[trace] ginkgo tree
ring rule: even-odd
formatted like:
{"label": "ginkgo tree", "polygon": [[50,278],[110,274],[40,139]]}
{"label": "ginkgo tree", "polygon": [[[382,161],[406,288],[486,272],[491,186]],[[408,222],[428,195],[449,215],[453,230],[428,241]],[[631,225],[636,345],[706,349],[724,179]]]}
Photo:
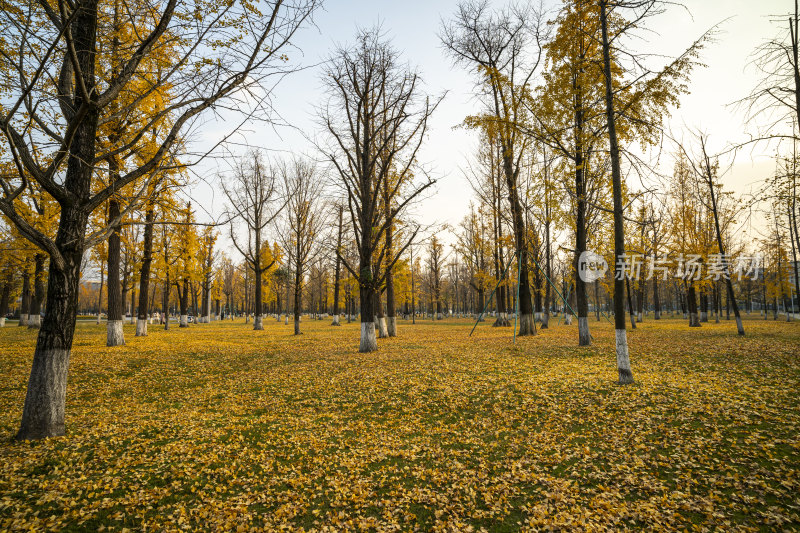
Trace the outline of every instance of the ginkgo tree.
{"label": "ginkgo tree", "polygon": [[[66,431],[64,414],[67,374],[76,318],[82,257],[86,248],[108,237],[115,223],[86,236],[88,217],[127,185],[145,177],[142,189],[146,192],[147,180],[169,154],[179,149],[185,134],[202,114],[219,103],[252,111],[263,99],[244,100],[242,91],[267,91],[265,80],[270,74],[286,72],[284,51],[295,32],[317,5],[316,0],[279,1],[259,3],[182,3],[172,0],[142,10],[126,9],[119,12],[136,30],[130,43],[119,51],[117,70],[109,71],[97,67],[99,36],[109,31],[102,11],[108,6],[95,0],[64,1],[31,3],[13,0],[5,3],[2,16],[10,30],[4,37],[1,71],[14,71],[0,115],[4,151],[13,161],[15,172],[2,175],[0,210],[24,235],[50,256],[45,320],[40,331],[18,437],[24,439],[61,435]],[[142,98],[169,84],[171,97],[166,107],[126,133],[125,139],[105,152],[97,141],[101,127],[123,111],[122,98],[142,72],[145,60],[167,46],[174,51],[169,62],[138,95]],[[54,240],[36,229],[18,213],[18,201],[31,181],[37,182],[60,206],[58,229]],[[122,160],[155,128],[158,148],[145,163],[125,171],[103,188],[94,187],[101,174],[95,170],[112,156]]]}

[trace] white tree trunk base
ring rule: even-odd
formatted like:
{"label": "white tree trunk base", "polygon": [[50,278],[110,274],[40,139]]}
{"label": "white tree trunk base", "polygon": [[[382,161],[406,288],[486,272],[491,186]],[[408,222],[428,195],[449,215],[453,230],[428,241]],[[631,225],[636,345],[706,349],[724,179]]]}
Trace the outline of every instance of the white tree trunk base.
{"label": "white tree trunk base", "polygon": [[21,314],[20,317],[18,324],[18,326],[27,326],[28,320],[28,315],[26,314]]}
{"label": "white tree trunk base", "polygon": [[389,337],[397,337],[397,326],[396,317],[387,317],[387,332]]}
{"label": "white tree trunk base", "polygon": [[745,331],[742,322],[741,317],[736,317],[737,329],[738,334],[743,336],[744,334],[745,336]]}
{"label": "white tree trunk base", "polygon": [[615,329],[616,345],[616,352],[618,371],[619,376],[618,380],[619,384],[628,384],[633,383],[633,378],[630,363],[626,331],[625,329]]}
{"label": "white tree trunk base", "polygon": [[385,317],[380,317],[377,322],[378,326],[378,334],[379,338],[384,338],[388,337],[388,332],[387,328],[386,319]]}
{"label": "white tree trunk base", "polygon": [[701,325],[697,314],[695,313],[690,313],[689,318],[689,327],[701,327]]}
{"label": "white tree trunk base", "polygon": [[372,322],[361,322],[361,332],[359,352],[366,353],[377,351],[378,348],[375,333],[375,324]]}
{"label": "white tree trunk base", "polygon": [[41,315],[34,314],[32,315],[28,315],[27,325],[29,329],[39,329],[41,326]]}
{"label": "white tree trunk base", "polygon": [[565,317],[565,325],[571,325],[572,323],[572,315],[570,314],[566,314]]}
{"label": "white tree trunk base", "polygon": [[[23,411],[22,426],[17,436],[18,439],[39,439],[47,437],[61,436],[65,434],[65,403],[70,350],[58,349],[49,349],[35,354]],[[37,360],[48,362],[37,364]]]}
{"label": "white tree trunk base", "polygon": [[183,328],[188,327],[189,323],[188,322],[188,315],[182,314],[179,319],[179,327]]}
{"label": "white tree trunk base", "polygon": [[341,325],[340,320],[340,315],[337,314],[333,316],[333,319],[331,325],[334,326],[339,326]]}
{"label": "white tree trunk base", "polygon": [[144,319],[137,319],[135,337],[147,336],[148,320]]}
{"label": "white tree trunk base", "polygon": [[254,323],[253,330],[263,330],[263,318],[260,314],[254,318]]}
{"label": "white tree trunk base", "polygon": [[591,345],[591,336],[589,326],[588,317],[578,317],[579,346],[587,346]]}
{"label": "white tree trunk base", "polygon": [[0,317],[0,327],[5,327],[6,321],[6,317]]}
{"label": "white tree trunk base", "polygon": [[125,345],[123,325],[123,320],[109,320],[107,323],[107,346],[120,346]]}
{"label": "white tree trunk base", "polygon": [[527,336],[536,335],[537,333],[534,321],[534,317],[533,314],[521,314],[519,318],[518,325],[518,329],[517,336]]}

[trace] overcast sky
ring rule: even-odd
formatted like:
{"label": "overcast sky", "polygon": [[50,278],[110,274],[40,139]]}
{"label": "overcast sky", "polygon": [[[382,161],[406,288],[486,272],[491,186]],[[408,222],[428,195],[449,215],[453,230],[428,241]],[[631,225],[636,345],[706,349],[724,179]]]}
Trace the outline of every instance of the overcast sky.
{"label": "overcast sky", "polygon": [[[299,129],[281,128],[277,131],[262,124],[247,126],[245,136],[248,143],[271,151],[313,153],[313,147],[305,138],[320,133],[315,123],[314,107],[324,100],[319,64],[327,58],[335,44],[350,44],[358,27],[369,27],[380,24],[404,59],[419,68],[429,94],[448,93],[434,117],[420,158],[439,179],[436,192],[416,209],[423,222],[456,224],[464,215],[472,194],[462,172],[476,144],[474,134],[455,127],[477,107],[471,96],[474,81],[462,68],[453,66],[442,50],[437,36],[441,19],[451,17],[457,2],[452,0],[329,0],[315,18],[316,25],[300,32],[289,55],[292,62],[310,67],[285,78],[274,92],[273,104],[284,120]],[[719,150],[731,142],[741,142],[754,127],[744,124],[742,114],[728,104],[746,96],[757,82],[758,74],[749,64],[755,47],[776,33],[776,26],[770,23],[774,15],[789,12],[788,0],[687,0],[687,10],[675,8],[649,23],[654,32],[641,45],[647,52],[677,55],[712,25],[722,23],[717,42],[708,47],[702,58],[707,67],[693,74],[689,95],[684,96],[670,123],[672,131],[678,133],[686,127],[699,128],[710,134],[712,147]],[[738,155],[731,173],[726,178],[726,185],[741,192],[774,171],[774,147],[760,146]],[[189,194],[200,209],[198,219],[207,220],[223,211],[224,204],[214,177],[218,161],[210,161],[196,169],[203,179],[196,181]],[[550,0],[544,6],[553,9],[561,3]],[[216,128],[210,123],[207,138],[212,138]]]}

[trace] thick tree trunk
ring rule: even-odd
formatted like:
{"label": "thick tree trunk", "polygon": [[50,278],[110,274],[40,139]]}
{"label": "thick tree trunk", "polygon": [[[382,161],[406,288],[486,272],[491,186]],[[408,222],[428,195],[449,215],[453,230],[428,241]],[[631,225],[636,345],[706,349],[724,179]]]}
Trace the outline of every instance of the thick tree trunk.
{"label": "thick tree trunk", "polygon": [[[39,330],[20,428],[16,439],[31,439],[63,435],[65,431],[65,404],[68,369],[78,306],[81,264],[83,259],[85,236],[89,213],[80,204],[89,197],[93,167],[98,119],[98,109],[91,107],[78,125],[69,148],[64,186],[78,200],[73,204],[62,205],[55,243],[60,252],[60,261],[51,256],[46,297],[46,314]],[[85,86],[90,95],[95,93],[94,77],[97,9],[96,0],[80,1],[71,29],[74,46]],[[77,91],[73,108],[78,109],[83,103],[81,91]]]}
{"label": "thick tree trunk", "polygon": [[60,270],[54,261],[50,262],[46,307],[47,311],[40,327],[19,431],[16,439],[35,439],[63,435],[65,431],[65,404],[68,369],[77,312],[80,280],[80,268],[83,250],[80,245],[84,238],[87,216],[79,211],[67,209],[62,212],[62,220],[59,227],[60,243],[71,237],[76,237],[77,243],[69,243],[73,248],[69,249],[61,248],[65,264]]}
{"label": "thick tree trunk", "polygon": [[374,302],[375,298],[374,289],[360,284],[360,297],[361,331],[359,352],[364,353],[375,352],[378,348],[375,333],[374,314],[375,316]]}
{"label": "thick tree trunk", "polygon": [[700,321],[697,308],[696,291],[693,282],[689,282],[686,297],[689,314],[689,327],[701,327]]}

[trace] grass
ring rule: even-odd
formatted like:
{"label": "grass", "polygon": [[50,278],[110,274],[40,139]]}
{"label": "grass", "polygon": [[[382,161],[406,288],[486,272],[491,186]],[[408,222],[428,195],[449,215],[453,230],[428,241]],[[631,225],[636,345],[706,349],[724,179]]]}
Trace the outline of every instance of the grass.
{"label": "grass", "polygon": [[470,339],[468,320],[398,322],[399,338],[380,340],[378,353],[357,354],[358,323],[331,328],[328,321],[303,320],[303,336],[293,337],[290,326],[266,318],[264,332],[254,332],[241,321],[195,325],[166,332],[153,325],[147,338],[136,338],[127,324],[125,347],[106,348],[104,327],[80,322],[73,351],[67,402],[67,437],[35,442],[12,442],[21,412],[36,334],[23,328],[5,327],[0,333],[0,530],[36,530],[335,529],[467,530],[512,531],[523,529],[800,529],[800,324],[746,319],[747,337],[739,338],[731,321],[690,330],[682,320],[647,321],[629,334],[635,385],[617,386],[612,325],[590,319],[594,346],[577,347],[577,326],[553,323],[548,331],[511,343],[511,329],[481,324]]}

